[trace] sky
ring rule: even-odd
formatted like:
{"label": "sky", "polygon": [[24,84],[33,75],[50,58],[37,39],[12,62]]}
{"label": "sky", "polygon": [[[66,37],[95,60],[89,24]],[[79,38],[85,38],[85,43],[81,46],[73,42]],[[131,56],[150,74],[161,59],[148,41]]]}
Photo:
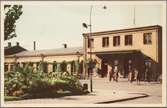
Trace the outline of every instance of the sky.
{"label": "sky", "polygon": [[[23,5],[23,13],[20,18],[16,23],[16,31],[17,37],[4,42],[6,46],[8,42],[12,42],[12,46],[16,44],[16,42],[20,42],[20,45],[29,50],[33,50],[33,41],[36,41],[37,46],[37,50],[44,49],[50,49],[63,48],[63,43],[67,43],[67,47],[74,47],[83,46],[83,40],[82,33],[89,32],[89,29],[82,28],[82,23],[86,23],[89,24],[90,5],[47,5],[33,5],[27,4],[29,5]],[[92,32],[101,31],[106,31],[111,30],[122,29],[132,27],[137,27],[151,25],[162,25],[162,10],[161,5],[106,5],[107,9],[103,9],[103,5],[93,5],[92,16]],[[133,24],[134,12],[134,6],[135,8],[135,25]]]}

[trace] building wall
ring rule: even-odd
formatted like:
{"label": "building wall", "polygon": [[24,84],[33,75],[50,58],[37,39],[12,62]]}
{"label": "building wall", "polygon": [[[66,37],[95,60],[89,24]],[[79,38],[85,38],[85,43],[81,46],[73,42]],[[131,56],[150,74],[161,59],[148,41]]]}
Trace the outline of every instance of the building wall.
{"label": "building wall", "polygon": [[[79,60],[79,61],[83,60],[83,56],[73,55],[66,55],[58,56],[54,55],[56,56],[45,56],[42,60],[42,57],[41,56],[37,56],[33,57],[34,56],[28,57],[17,57],[17,59],[14,57],[5,57],[5,65],[8,65],[8,71],[11,70],[10,67],[10,65],[12,65],[16,62],[21,64],[22,66],[22,63],[29,63],[29,62],[33,63],[33,67],[36,67],[36,63],[41,61],[43,60],[45,62],[49,63],[47,66],[48,70],[47,68],[48,72],[52,72],[53,70],[53,64],[51,64],[55,61],[58,63],[60,63],[64,61],[68,62],[71,61],[75,61]],[[69,63],[67,66],[67,71],[71,72],[69,71],[71,71],[71,66]]]}
{"label": "building wall", "polygon": [[[92,52],[93,53],[92,58],[94,59],[98,59],[98,60],[100,63],[99,68],[101,68],[103,58],[102,57],[100,61],[100,58],[96,57],[96,54],[98,54],[98,52],[103,52],[101,53],[107,52],[122,51],[132,51],[134,50],[141,51],[141,58],[138,56],[133,57],[135,58],[134,63],[139,69],[140,66],[140,72],[141,70],[144,75],[145,71],[145,64],[146,60],[150,60],[151,62],[151,72],[152,72],[151,76],[153,79],[157,79],[157,78],[161,73],[162,75],[162,32],[161,34],[162,28],[159,26],[149,26],[151,27],[141,28],[137,29],[137,30],[132,28],[130,31],[130,29],[126,30],[126,29],[115,31],[102,32],[98,32],[92,33],[91,37],[87,37],[90,35],[88,34],[83,34],[84,38],[83,43],[84,41],[84,48],[85,52]],[[152,43],[150,44],[144,44],[143,39],[144,41],[144,33],[152,33],[151,38]],[[125,35],[132,35],[132,45],[125,46]],[[127,62],[124,60],[125,56],[123,56],[123,59],[120,55],[119,61],[120,65],[118,65],[123,67],[120,67],[123,74],[125,72],[124,68],[124,64]],[[113,63],[112,63],[115,58],[115,54],[113,57],[114,58],[108,58],[107,62],[108,66],[107,70],[108,72],[111,70],[111,66],[113,66]],[[113,46],[113,37],[115,36],[120,36],[120,45],[118,46]],[[102,45],[102,41],[103,37],[109,37],[109,46],[107,47],[103,47]],[[93,46],[90,51],[90,48],[88,48],[88,38],[92,38],[94,39]],[[85,58],[90,58],[89,54],[87,53],[85,54]],[[107,57],[105,55],[101,55],[103,56]],[[140,65],[139,67],[138,67],[139,63]],[[104,72],[103,70],[102,74]]]}
{"label": "building wall", "polygon": [[44,57],[44,61],[53,62],[53,61],[60,62],[65,61],[63,60],[67,61],[71,61],[80,59],[81,61],[83,58],[84,57],[79,57],[79,59],[77,55],[66,55],[64,56],[48,56]]}
{"label": "building wall", "polygon": [[[61,62],[65,60],[65,61],[69,61],[78,60],[78,59],[83,60],[83,57],[81,56],[80,55],[79,59],[77,55],[66,55],[64,56],[45,56],[43,60],[48,62],[52,62],[56,61],[57,62]],[[17,58],[17,62],[38,62],[42,60],[42,57],[38,56],[34,57],[33,56],[31,57],[19,57]],[[8,63],[15,62],[15,58],[13,57],[5,57],[5,63]]]}
{"label": "building wall", "polygon": [[[151,58],[157,62],[158,62],[158,58],[157,39],[158,41],[157,36],[157,31],[156,29],[154,30],[146,30],[134,32],[121,33],[113,34],[104,35],[92,36],[94,39],[94,47],[92,48],[92,52],[99,52],[110,51],[114,51],[131,50],[141,50],[141,52],[147,56],[151,57]],[[151,32],[152,34],[152,44],[144,44],[143,41],[143,35],[144,33],[148,33]],[[132,42],[132,46],[125,46],[125,35],[132,35],[133,39]],[[113,46],[113,36],[120,36],[120,46]],[[102,37],[109,37],[109,47],[102,47]],[[87,51],[90,51],[90,48],[87,48]]]}

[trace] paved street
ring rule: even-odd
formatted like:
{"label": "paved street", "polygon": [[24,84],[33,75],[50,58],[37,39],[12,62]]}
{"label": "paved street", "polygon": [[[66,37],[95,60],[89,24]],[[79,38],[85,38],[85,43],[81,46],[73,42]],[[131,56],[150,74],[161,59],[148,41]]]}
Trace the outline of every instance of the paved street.
{"label": "paved street", "polygon": [[122,91],[127,91],[133,93],[145,93],[149,95],[149,97],[142,98],[131,100],[120,102],[119,102],[120,104],[124,103],[128,104],[130,103],[141,104],[139,103],[143,104],[147,104],[149,103],[156,104],[160,104],[162,101],[162,85],[154,82],[149,83],[145,82],[141,82],[138,86],[136,82],[131,83],[127,82],[127,79],[120,79],[120,81],[116,82],[109,82],[108,79],[103,80],[101,79],[94,79],[94,89],[104,89],[104,88],[109,90]]}
{"label": "paved street", "polygon": [[[49,104],[53,104],[57,103],[62,104],[85,104],[105,103],[109,104],[113,104],[117,103],[122,104],[161,104],[162,100],[162,95],[161,90],[162,92],[161,84],[155,83],[149,83],[141,82],[141,85],[137,85],[136,82],[131,83],[127,82],[127,79],[121,79],[117,82],[109,82],[108,79],[104,78],[94,78],[93,81],[93,93],[87,95],[77,96],[67,96],[59,98],[57,98],[51,99],[53,98],[45,99],[31,99],[27,100],[15,101],[5,102],[8,104],[13,104],[11,103],[18,104],[27,104],[31,103],[36,104],[44,103]],[[147,94],[150,96],[146,97],[145,98],[145,94]],[[89,83],[89,80],[85,81]],[[127,100],[125,101],[119,101],[121,100]],[[136,98],[137,96],[137,100]]]}

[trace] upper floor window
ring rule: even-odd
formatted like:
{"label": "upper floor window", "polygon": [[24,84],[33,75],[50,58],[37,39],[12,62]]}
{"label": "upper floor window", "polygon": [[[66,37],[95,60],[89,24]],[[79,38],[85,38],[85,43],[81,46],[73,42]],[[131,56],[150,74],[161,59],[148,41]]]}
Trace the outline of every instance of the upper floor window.
{"label": "upper floor window", "polygon": [[146,44],[151,44],[152,42],[152,36],[151,38],[152,33],[144,33],[143,36],[143,43]]}
{"label": "upper floor window", "polygon": [[94,39],[92,38],[90,39],[88,39],[88,48],[93,48],[94,46]]}
{"label": "upper floor window", "polygon": [[125,35],[125,45],[132,45],[132,35]]}
{"label": "upper floor window", "polygon": [[109,45],[109,37],[103,37],[102,40],[102,47],[108,47]]}
{"label": "upper floor window", "polygon": [[120,36],[114,36],[113,39],[113,46],[119,46],[120,44]]}

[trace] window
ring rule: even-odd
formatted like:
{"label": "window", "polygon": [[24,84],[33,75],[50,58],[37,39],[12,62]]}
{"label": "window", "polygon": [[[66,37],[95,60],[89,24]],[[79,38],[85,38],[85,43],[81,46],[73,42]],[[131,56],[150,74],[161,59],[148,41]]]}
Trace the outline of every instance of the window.
{"label": "window", "polygon": [[119,46],[120,44],[120,36],[114,36],[113,39],[113,46]]}
{"label": "window", "polygon": [[12,63],[10,66],[10,71],[13,71],[14,69],[14,65]]}
{"label": "window", "polygon": [[47,62],[43,62],[42,67],[43,65],[42,69],[43,68],[42,70],[46,73],[48,72],[48,63]]}
{"label": "window", "polygon": [[91,48],[89,47],[93,48],[94,46],[94,39],[90,38],[92,39],[88,39],[88,48]]}
{"label": "window", "polygon": [[54,61],[52,67],[53,65],[52,69],[54,70],[51,71],[56,72],[57,68],[57,64],[56,61]]}
{"label": "window", "polygon": [[36,70],[39,70],[40,68],[40,62],[36,62]]}
{"label": "window", "polygon": [[152,33],[144,33],[143,38],[143,43],[146,44],[151,44],[152,42],[152,41],[151,37]]}
{"label": "window", "polygon": [[103,37],[102,40],[102,47],[108,47],[109,45],[109,37]]}
{"label": "window", "polygon": [[8,64],[5,64],[4,67],[4,71],[7,72],[8,70]]}
{"label": "window", "polygon": [[26,63],[23,62],[22,64],[23,68],[26,66]]}
{"label": "window", "polygon": [[125,35],[125,45],[127,46],[128,45],[132,45],[132,35]]}

